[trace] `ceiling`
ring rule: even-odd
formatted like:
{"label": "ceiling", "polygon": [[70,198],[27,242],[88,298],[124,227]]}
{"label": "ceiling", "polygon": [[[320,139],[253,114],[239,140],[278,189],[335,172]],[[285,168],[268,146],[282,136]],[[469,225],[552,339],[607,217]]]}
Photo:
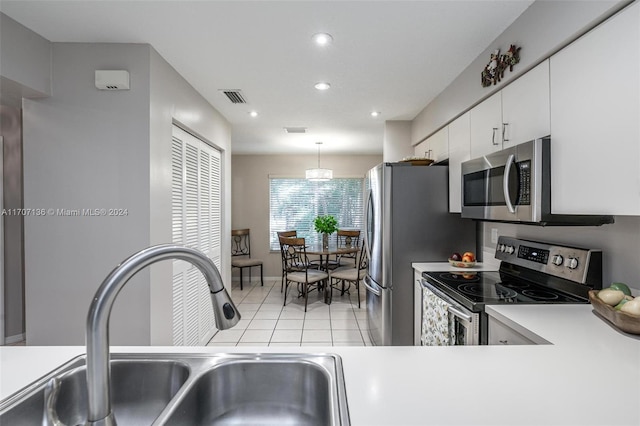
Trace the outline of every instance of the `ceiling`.
{"label": "ceiling", "polygon": [[[232,145],[234,153],[317,153],[316,141],[323,141],[322,153],[381,154],[385,120],[411,120],[505,30],[533,1],[485,1],[268,1],[151,1],[55,1],[1,0],[1,11],[52,42],[96,42],[149,43],[200,93],[232,123]],[[221,89],[240,89],[247,104],[232,104]],[[331,33],[334,42],[320,48],[312,42],[312,35],[319,32]],[[286,134],[283,127],[306,127],[306,134]],[[326,91],[315,90],[314,83],[327,80],[332,86]],[[376,119],[370,115],[373,110],[381,113]],[[254,118],[248,114],[256,110],[259,115]]]}

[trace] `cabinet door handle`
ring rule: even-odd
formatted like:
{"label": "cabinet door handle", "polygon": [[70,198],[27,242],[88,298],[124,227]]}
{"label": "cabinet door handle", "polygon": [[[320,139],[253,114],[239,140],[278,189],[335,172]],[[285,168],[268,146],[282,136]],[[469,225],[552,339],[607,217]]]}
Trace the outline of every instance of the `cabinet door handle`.
{"label": "cabinet door handle", "polygon": [[497,146],[499,144],[496,141],[496,134],[499,128],[495,127],[491,130],[493,130],[492,135],[492,145],[493,145]]}
{"label": "cabinet door handle", "polygon": [[508,123],[502,123],[502,138],[503,142],[507,142],[510,140],[506,138],[506,129],[508,125]]}

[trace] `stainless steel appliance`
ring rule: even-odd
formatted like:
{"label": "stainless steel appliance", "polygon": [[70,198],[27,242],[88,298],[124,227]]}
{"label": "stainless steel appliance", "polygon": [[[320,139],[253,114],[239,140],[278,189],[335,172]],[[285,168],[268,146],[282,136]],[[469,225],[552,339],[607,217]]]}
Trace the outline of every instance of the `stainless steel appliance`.
{"label": "stainless steel appliance", "polygon": [[521,144],[462,163],[462,217],[491,221],[514,222],[526,224],[549,225],[600,225],[614,222],[613,216],[582,215],[564,215],[552,214],[551,203],[551,178],[550,137],[545,137]]}
{"label": "stainless steel appliance", "polygon": [[588,290],[602,288],[602,252],[598,250],[572,247],[518,239],[507,237],[500,237],[496,246],[495,258],[501,260],[499,271],[484,271],[452,272],[448,271],[423,273],[422,286],[450,305],[449,314],[453,316],[453,329],[456,345],[467,345],[488,344],[488,319],[485,309],[486,305],[512,304],[589,303]]}
{"label": "stainless steel appliance", "polygon": [[383,163],[367,172],[365,187],[366,192],[365,223],[365,246],[370,257],[369,269],[365,278],[367,317],[371,341],[376,345],[413,345],[413,307],[414,299],[412,262],[445,261],[453,251],[476,251],[476,225],[474,221],[461,219],[460,215],[448,213],[448,166],[415,166],[405,163]]}

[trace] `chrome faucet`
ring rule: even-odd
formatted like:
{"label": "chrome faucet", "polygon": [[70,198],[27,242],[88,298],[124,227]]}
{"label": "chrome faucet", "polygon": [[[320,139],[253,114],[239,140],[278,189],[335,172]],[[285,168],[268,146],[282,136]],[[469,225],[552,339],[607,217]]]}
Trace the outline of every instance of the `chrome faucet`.
{"label": "chrome faucet", "polygon": [[86,425],[99,426],[112,426],[117,424],[111,408],[110,393],[110,365],[108,323],[113,304],[119,292],[131,277],[150,264],[163,260],[171,259],[182,260],[192,263],[203,273],[208,284],[217,328],[223,330],[235,326],[240,319],[240,315],[224,287],[219,271],[210,259],[198,250],[176,245],[156,245],[143,250],[127,258],[107,276],[95,294],[88,313],[86,328],[87,362],[88,416]]}

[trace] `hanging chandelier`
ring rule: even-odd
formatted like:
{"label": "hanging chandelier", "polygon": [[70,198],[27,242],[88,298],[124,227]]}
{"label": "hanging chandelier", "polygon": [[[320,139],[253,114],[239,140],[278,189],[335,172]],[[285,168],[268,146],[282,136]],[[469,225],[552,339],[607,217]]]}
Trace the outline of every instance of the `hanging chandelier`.
{"label": "hanging chandelier", "polygon": [[320,147],[322,144],[322,142],[315,142],[318,147],[318,159],[317,168],[307,169],[305,174],[307,179],[311,181],[327,181],[332,179],[332,170],[330,169],[320,168]]}

